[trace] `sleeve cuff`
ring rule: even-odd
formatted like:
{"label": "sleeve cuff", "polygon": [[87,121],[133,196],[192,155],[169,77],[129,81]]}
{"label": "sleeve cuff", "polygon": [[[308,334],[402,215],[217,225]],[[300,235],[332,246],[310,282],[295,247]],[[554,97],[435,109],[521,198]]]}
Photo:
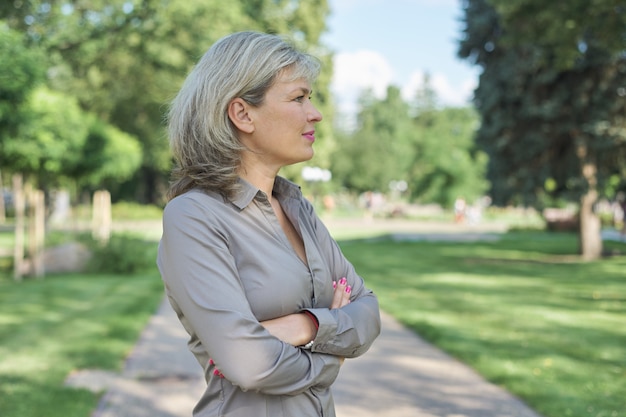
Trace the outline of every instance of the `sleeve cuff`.
{"label": "sleeve cuff", "polygon": [[303,312],[307,312],[315,317],[319,325],[317,335],[316,335],[312,349],[314,351],[323,351],[326,344],[335,338],[337,330],[337,323],[335,317],[331,314],[330,309],[320,308],[318,309],[313,309],[303,310]]}

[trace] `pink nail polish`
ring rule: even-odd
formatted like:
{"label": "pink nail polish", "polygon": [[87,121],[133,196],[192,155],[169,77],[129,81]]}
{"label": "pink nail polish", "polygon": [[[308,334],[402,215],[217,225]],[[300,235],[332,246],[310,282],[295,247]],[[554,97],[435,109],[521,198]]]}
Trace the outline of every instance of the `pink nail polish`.
{"label": "pink nail polish", "polygon": [[213,373],[215,376],[220,376],[220,371],[216,369],[215,369]]}
{"label": "pink nail polish", "polygon": [[339,284],[341,285],[345,285],[347,283],[347,279],[344,277],[340,279]]}
{"label": "pink nail polish", "polygon": [[346,293],[350,293],[351,291],[351,287],[349,284],[347,287],[346,285],[345,291]]}
{"label": "pink nail polish", "polygon": [[335,290],[337,286],[337,282],[335,281],[333,281],[333,287]]}

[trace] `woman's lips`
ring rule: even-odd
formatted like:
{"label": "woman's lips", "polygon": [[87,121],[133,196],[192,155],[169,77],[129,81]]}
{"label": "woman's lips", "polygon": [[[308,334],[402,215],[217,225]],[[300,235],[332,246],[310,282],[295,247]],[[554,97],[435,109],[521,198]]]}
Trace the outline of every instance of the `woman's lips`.
{"label": "woman's lips", "polygon": [[311,131],[303,133],[303,136],[308,140],[312,142],[316,141],[315,140],[315,131]]}

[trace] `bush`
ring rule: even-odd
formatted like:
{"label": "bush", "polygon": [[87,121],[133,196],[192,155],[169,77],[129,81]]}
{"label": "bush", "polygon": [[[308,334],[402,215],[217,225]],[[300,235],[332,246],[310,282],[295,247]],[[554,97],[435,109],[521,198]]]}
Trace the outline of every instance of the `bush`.
{"label": "bush", "polygon": [[133,274],[149,270],[155,268],[156,248],[156,244],[134,236],[120,234],[116,235],[112,235],[108,242],[104,245],[93,242],[91,246],[93,256],[87,266],[87,272],[98,273]]}
{"label": "bush", "polygon": [[128,202],[119,202],[112,205],[112,215],[113,219],[122,220],[161,220],[163,212],[162,208],[154,205],[150,205]]}

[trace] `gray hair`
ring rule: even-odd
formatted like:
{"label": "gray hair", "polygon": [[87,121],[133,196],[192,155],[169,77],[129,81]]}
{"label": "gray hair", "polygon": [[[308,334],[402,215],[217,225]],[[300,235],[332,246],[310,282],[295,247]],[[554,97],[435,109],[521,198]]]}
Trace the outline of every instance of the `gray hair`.
{"label": "gray hair", "polygon": [[217,191],[225,195],[231,194],[237,187],[237,173],[243,148],[237,130],[228,117],[228,106],[231,100],[238,97],[255,106],[262,105],[266,93],[283,70],[289,69],[290,81],[303,78],[312,83],[320,71],[319,61],[310,55],[303,53],[279,36],[253,32],[238,32],[222,38],[207,51],[188,76],[178,94],[172,102],[168,118],[168,130],[171,149],[176,165],[172,171],[173,180],[168,193],[168,200],[193,188]]}

